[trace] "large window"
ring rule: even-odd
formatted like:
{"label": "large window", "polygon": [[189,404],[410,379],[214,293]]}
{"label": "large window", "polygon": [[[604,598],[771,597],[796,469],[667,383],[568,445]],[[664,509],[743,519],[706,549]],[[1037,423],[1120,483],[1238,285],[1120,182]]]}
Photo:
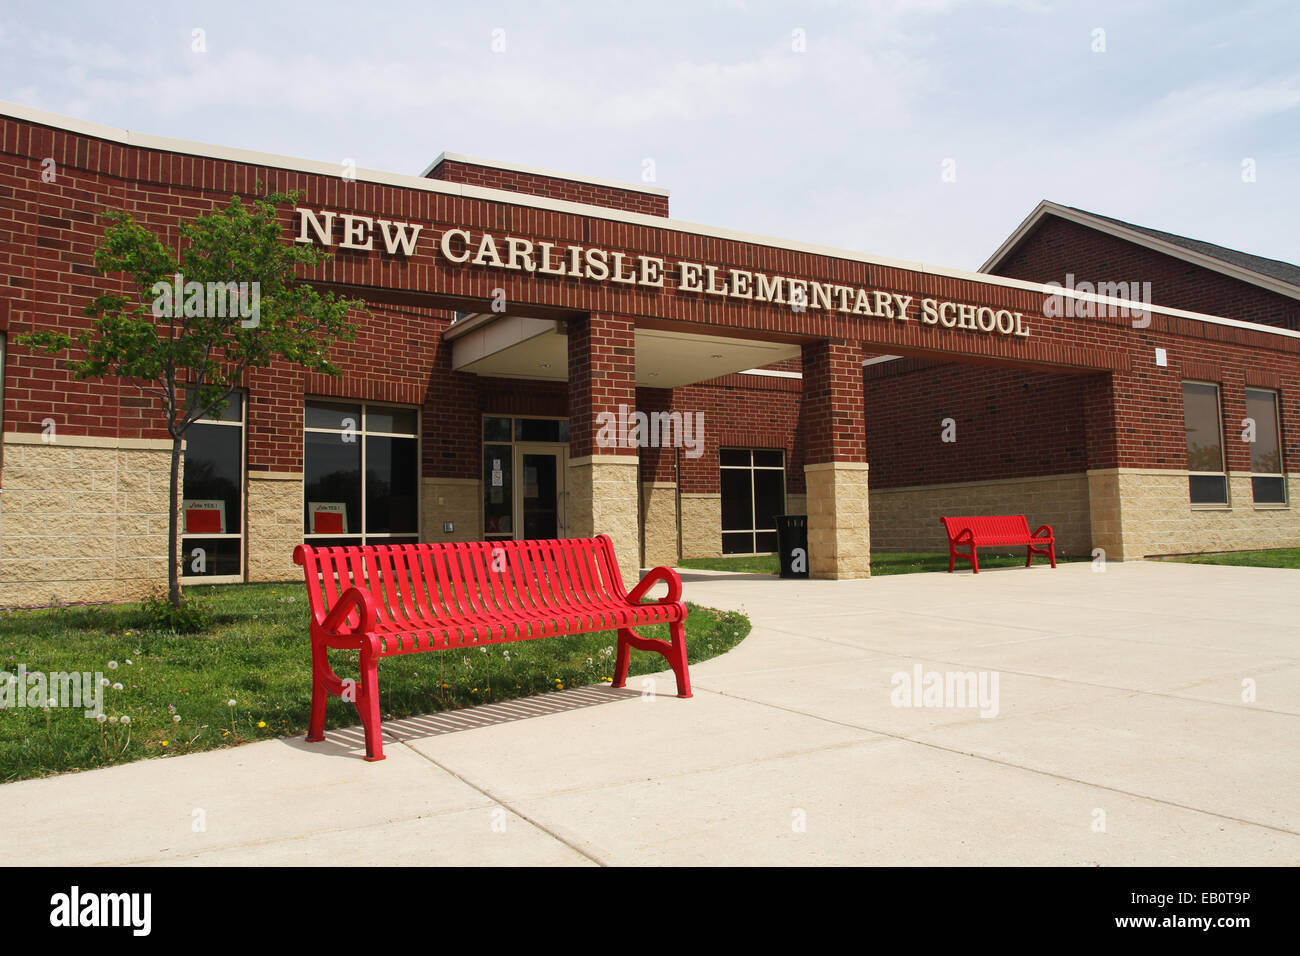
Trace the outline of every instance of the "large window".
{"label": "large window", "polygon": [[223,410],[195,422],[185,432],[182,505],[182,574],[187,579],[241,580],[243,575],[243,542],[244,434],[245,405],[242,393],[232,392]]}
{"label": "large window", "polygon": [[1185,428],[1189,475],[1189,494],[1192,505],[1228,505],[1228,485],[1224,461],[1219,392],[1217,385],[1207,383],[1184,381],[1183,386]]}
{"label": "large window", "polygon": [[778,549],[775,516],[785,513],[784,450],[721,449],[720,453],[721,483],[722,550],[724,554],[736,554],[774,552]]}
{"label": "large window", "polygon": [[419,426],[417,409],[390,405],[309,400],[305,407],[304,434],[304,535],[313,546],[417,543],[419,531]]}
{"label": "large window", "polygon": [[1250,447],[1253,497],[1256,505],[1283,505],[1287,503],[1286,484],[1282,459],[1278,407],[1278,395],[1275,391],[1247,388],[1246,393],[1247,416],[1254,422],[1253,439]]}

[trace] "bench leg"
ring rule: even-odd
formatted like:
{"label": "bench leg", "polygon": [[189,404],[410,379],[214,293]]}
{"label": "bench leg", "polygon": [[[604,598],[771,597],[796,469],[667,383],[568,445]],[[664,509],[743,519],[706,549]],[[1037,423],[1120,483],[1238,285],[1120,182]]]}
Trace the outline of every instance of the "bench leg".
{"label": "bench leg", "polygon": [[327,650],[323,641],[312,640],[312,695],[308,731],[305,740],[309,742],[319,742],[325,740],[324,727],[328,694],[323,675],[330,670],[328,665]]}
{"label": "bench leg", "polygon": [[976,546],[973,543],[970,547],[970,560],[972,565],[973,573],[978,575],[979,571],[978,555]]}
{"label": "bench leg", "polygon": [[382,733],[377,675],[377,653],[372,644],[363,644],[361,649],[360,668],[360,684],[358,688],[356,706],[363,725],[366,749],[366,761],[377,761],[385,759],[382,744]]}
{"label": "bench leg", "polygon": [[692,698],[689,676],[684,627],[684,622],[680,621],[670,625],[670,632],[672,639],[671,653],[667,656],[676,678],[679,698]]}
{"label": "bench leg", "polygon": [[625,638],[631,633],[626,629],[619,629],[618,634],[616,660],[612,682],[611,686],[615,688],[625,688],[630,660],[630,645]]}
{"label": "bench leg", "polygon": [[634,647],[660,654],[668,663],[675,675],[679,698],[692,698],[689,676],[684,621],[670,623],[671,644],[657,639],[646,639],[639,637],[631,628],[620,628],[618,632],[618,647],[612,687],[625,688],[630,659],[630,650]]}
{"label": "bench leg", "polygon": [[1050,564],[1053,569],[1057,567],[1054,543],[1051,543],[1049,547]]}
{"label": "bench leg", "polygon": [[1031,567],[1032,563],[1032,559],[1035,549],[1032,544],[1027,547],[1027,552],[1026,563],[1025,567],[1027,568]]}
{"label": "bench leg", "polygon": [[948,573],[953,573],[957,554],[954,548],[950,544],[949,566]]}

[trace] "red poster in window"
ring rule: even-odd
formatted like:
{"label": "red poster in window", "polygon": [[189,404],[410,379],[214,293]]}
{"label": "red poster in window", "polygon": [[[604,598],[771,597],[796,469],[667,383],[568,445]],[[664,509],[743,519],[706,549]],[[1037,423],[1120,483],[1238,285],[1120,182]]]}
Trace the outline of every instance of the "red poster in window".
{"label": "red poster in window", "polygon": [[346,505],[340,502],[309,502],[308,507],[311,520],[309,533],[316,534],[347,534]]}
{"label": "red poster in window", "polygon": [[222,534],[226,532],[225,521],[225,502],[218,500],[188,500],[183,502],[183,533],[188,535],[197,534]]}
{"label": "red poster in window", "polygon": [[344,530],[343,525],[343,515],[336,513],[326,513],[318,512],[315,517],[314,528],[314,533],[323,534],[342,534]]}

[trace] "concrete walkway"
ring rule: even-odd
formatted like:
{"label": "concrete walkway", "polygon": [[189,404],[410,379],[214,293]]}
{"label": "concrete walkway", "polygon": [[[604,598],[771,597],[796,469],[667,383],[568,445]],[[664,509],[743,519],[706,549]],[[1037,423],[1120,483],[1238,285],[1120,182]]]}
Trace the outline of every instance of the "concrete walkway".
{"label": "concrete walkway", "polygon": [[[892,864],[1295,864],[1300,862],[1300,571],[1151,563],[1111,564],[1099,574],[1087,563],[956,575],[916,574],[853,582],[783,582],[766,577],[684,573],[689,601],[748,613],[754,633],[730,654],[693,667],[694,700],[676,700],[668,675],[656,679],[664,697],[643,696],[638,679],[624,692],[588,687],[535,700],[389,724],[388,760],[367,765],[356,731],[334,733],[324,745],[289,739],[0,787],[0,809],[10,859],[49,864]],[[996,716],[981,717],[977,707],[895,707],[895,674],[913,674],[997,673]],[[1243,681],[1253,681],[1255,700],[1243,702]]]}

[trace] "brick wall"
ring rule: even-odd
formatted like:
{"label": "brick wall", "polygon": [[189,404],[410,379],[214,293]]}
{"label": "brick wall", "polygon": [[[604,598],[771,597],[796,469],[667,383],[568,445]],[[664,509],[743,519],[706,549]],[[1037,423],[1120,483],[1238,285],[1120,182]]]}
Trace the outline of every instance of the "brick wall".
{"label": "brick wall", "polygon": [[667,217],[669,213],[668,196],[533,173],[529,173],[452,160],[444,160],[428,173],[428,178],[505,190],[646,214]]}
{"label": "brick wall", "polygon": [[1067,274],[1073,274],[1076,282],[1150,282],[1153,302],[1175,308],[1300,330],[1300,301],[1079,224],[1049,215],[993,273],[1003,276],[1041,282],[1065,282]]}
{"label": "brick wall", "polygon": [[[1087,467],[1084,398],[1088,377],[901,359],[864,368],[866,448],[872,489],[1083,472]],[[953,419],[955,442],[943,441],[945,419]]]}

